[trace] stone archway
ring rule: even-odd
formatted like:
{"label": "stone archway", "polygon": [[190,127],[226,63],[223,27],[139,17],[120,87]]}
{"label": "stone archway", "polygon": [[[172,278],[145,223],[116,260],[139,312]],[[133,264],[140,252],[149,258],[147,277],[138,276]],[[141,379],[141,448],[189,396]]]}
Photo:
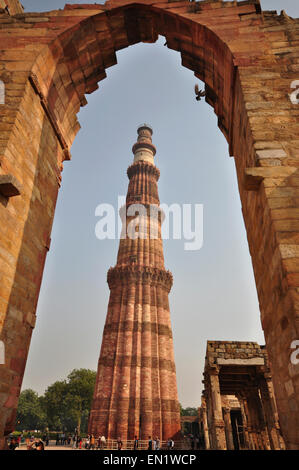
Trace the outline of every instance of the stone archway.
{"label": "stone archway", "polygon": [[261,317],[271,364],[282,430],[288,448],[299,448],[299,368],[290,362],[291,342],[299,338],[299,181],[298,172],[299,152],[298,105],[290,100],[291,85],[298,77],[298,53],[296,49],[299,21],[273,12],[262,12],[258,0],[224,2],[220,0],[171,2],[141,0],[137,3],[119,0],[108,1],[103,5],[67,5],[65,9],[44,13],[20,13],[21,8],[16,0],[0,0],[0,7],[7,3],[9,10],[0,10],[1,78],[5,87],[5,104],[0,106],[0,218],[1,222],[0,245],[0,338],[6,347],[6,363],[0,366],[0,438],[13,430],[17,404],[35,317],[35,313],[46,254],[49,249],[51,230],[64,160],[70,159],[70,148],[79,128],[76,114],[86,103],[85,94],[94,91],[105,76],[105,69],[116,63],[116,51],[139,42],[155,42],[159,34],[165,36],[168,47],[180,51],[183,65],[189,68],[206,84],[207,100],[214,108],[220,128],[228,141],[231,155],[235,157],[242,207],[253,264],[261,312]]}

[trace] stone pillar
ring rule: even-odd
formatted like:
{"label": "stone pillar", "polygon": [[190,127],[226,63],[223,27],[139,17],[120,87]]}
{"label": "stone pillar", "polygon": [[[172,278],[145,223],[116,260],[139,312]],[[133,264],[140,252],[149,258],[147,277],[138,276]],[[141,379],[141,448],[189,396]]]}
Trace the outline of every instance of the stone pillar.
{"label": "stone pillar", "polygon": [[245,405],[244,403],[245,399],[242,394],[238,394],[237,397],[240,404],[241,415],[242,417],[243,431],[245,446],[246,449],[250,449],[250,444],[248,430],[248,425],[247,416],[245,410]]}
{"label": "stone pillar", "polygon": [[249,449],[252,450],[257,450],[258,448],[257,440],[255,431],[253,417],[249,407],[248,400],[248,395],[246,392],[246,397],[243,401],[244,407],[244,411],[246,416],[248,435],[249,445]]}
{"label": "stone pillar", "polygon": [[222,411],[222,407],[220,390],[219,377],[219,368],[216,366],[210,366],[207,371],[209,380],[209,389],[212,417],[211,423],[212,427],[211,432],[212,441],[211,445],[213,450],[226,450],[226,441]]}
{"label": "stone pillar", "polygon": [[225,427],[225,431],[227,447],[228,450],[233,450],[235,449],[234,444],[232,430],[231,419],[230,412],[230,408],[228,407],[224,407],[223,410],[223,414]]}
{"label": "stone pillar", "polygon": [[269,373],[265,373],[260,380],[260,388],[262,404],[265,416],[266,424],[268,431],[271,449],[274,450],[280,450],[285,449],[284,442],[280,432],[280,428],[279,424],[278,415],[271,376]]}
{"label": "stone pillar", "polygon": [[203,430],[205,446],[205,449],[208,450],[210,449],[210,442],[208,429],[207,410],[206,403],[206,399],[204,395],[202,396],[201,407],[202,416]]}
{"label": "stone pillar", "polygon": [[247,397],[248,409],[251,417],[252,423],[252,428],[255,445],[255,450],[270,450],[270,445],[268,433],[266,427],[263,411],[259,394],[257,386],[253,386],[250,390]]}

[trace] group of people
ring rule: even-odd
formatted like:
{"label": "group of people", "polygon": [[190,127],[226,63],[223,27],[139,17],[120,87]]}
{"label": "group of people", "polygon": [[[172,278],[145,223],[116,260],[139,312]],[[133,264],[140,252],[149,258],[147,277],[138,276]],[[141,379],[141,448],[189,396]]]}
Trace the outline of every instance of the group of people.
{"label": "group of people", "polygon": [[[161,446],[159,438],[157,437],[153,440],[150,435],[148,439],[148,450],[160,450]],[[174,449],[174,441],[170,438],[168,438],[167,443],[167,449],[170,450]]]}
{"label": "group of people", "polygon": [[106,440],[105,436],[100,436],[97,438],[92,434],[89,435],[83,439],[79,436],[78,435],[74,435],[72,439],[72,446],[74,449],[77,448],[81,449],[84,448],[87,450],[95,450],[104,449],[106,446]]}
{"label": "group of people", "polygon": [[[76,449],[97,450],[106,448],[106,439],[104,435],[100,436],[97,438],[92,434],[88,435],[87,438],[82,438],[76,432],[73,436],[62,433],[57,433],[56,438],[56,445],[70,445],[72,442],[72,448]],[[46,433],[42,438],[27,437],[26,442],[27,450],[44,450],[45,446],[49,445],[49,437]],[[153,439],[150,435],[148,438],[148,445],[147,450],[160,450],[161,446],[160,439],[157,437]],[[19,446],[19,438],[12,438],[9,447],[12,450]],[[170,450],[174,449],[174,442],[170,437],[167,441],[167,449]],[[134,450],[139,450],[139,440],[137,436],[134,437]],[[117,440],[117,449],[122,451],[123,443],[120,437]],[[194,450],[196,440],[192,437],[191,446]]]}
{"label": "group of people", "polygon": [[[157,436],[154,440],[150,435],[148,438],[148,445],[147,450],[160,450],[161,447],[160,440]],[[167,441],[167,449],[170,450],[174,449],[174,442],[170,437]],[[133,449],[138,451],[139,447],[139,440],[137,436],[135,436],[134,441],[134,445]],[[117,440],[117,449],[122,451],[123,443],[120,437]]]}
{"label": "group of people", "polygon": [[18,436],[13,436],[11,437],[9,442],[8,443],[8,449],[11,450],[15,450],[20,447],[21,441],[22,443],[24,439],[25,440],[27,450],[44,450],[45,446],[45,442],[47,446],[49,442],[49,440],[48,436],[44,436],[42,440],[39,436],[39,438],[35,438],[32,434],[32,436],[28,436],[24,438],[22,434]]}
{"label": "group of people", "polygon": [[[83,443],[81,437],[74,440],[73,448],[82,448],[82,443],[85,449],[89,450],[102,449],[106,449],[106,440],[105,435],[97,438],[92,434],[85,439]],[[148,450],[160,450],[161,446],[160,440],[157,436],[154,440],[150,435],[148,438]],[[174,449],[174,442],[170,437],[167,441],[167,449],[170,450]],[[120,437],[118,437],[117,442],[117,450],[122,450],[123,446],[123,443]],[[139,450],[139,440],[137,436],[135,436],[134,441],[134,450]],[[77,444],[79,439],[79,445]]]}
{"label": "group of people", "polygon": [[85,449],[90,450],[100,449],[104,449],[106,446],[106,440],[105,436],[100,436],[97,438],[92,434],[90,435],[88,435],[85,441]]}
{"label": "group of people", "polygon": [[56,439],[56,445],[62,445],[62,446],[66,445],[70,445],[72,437],[69,435],[67,436],[64,432],[60,434],[58,433],[57,432]]}

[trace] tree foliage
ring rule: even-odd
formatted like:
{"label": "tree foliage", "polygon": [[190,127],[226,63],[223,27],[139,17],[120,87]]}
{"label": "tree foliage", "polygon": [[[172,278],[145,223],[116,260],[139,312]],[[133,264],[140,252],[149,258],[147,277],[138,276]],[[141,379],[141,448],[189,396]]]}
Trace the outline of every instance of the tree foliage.
{"label": "tree foliage", "polygon": [[180,412],[181,416],[197,416],[198,414],[198,408],[194,407],[188,407],[184,409],[180,404]]}
{"label": "tree foliage", "polygon": [[17,430],[21,431],[26,429],[29,430],[42,429],[46,424],[46,416],[42,406],[41,399],[36,392],[31,389],[28,389],[21,392],[19,399],[17,414],[16,422],[17,426],[16,425]]}
{"label": "tree foliage", "polygon": [[[87,430],[88,418],[92,400],[96,377],[96,372],[88,369],[74,369],[68,376],[66,380],[61,381],[57,381],[48,387],[43,396],[38,397],[37,393],[32,390],[27,390],[23,391],[20,397],[18,412],[19,430],[30,429],[39,429],[47,427],[52,430],[73,432],[76,427],[85,433]],[[33,422],[36,425],[32,426]]]}

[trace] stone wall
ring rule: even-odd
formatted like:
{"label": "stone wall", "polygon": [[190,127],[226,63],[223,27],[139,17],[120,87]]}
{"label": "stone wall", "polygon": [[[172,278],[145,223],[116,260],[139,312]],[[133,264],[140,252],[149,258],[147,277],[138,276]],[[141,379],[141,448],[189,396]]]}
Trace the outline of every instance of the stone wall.
{"label": "stone wall", "polygon": [[239,360],[241,365],[242,360],[247,360],[260,358],[263,360],[263,364],[268,365],[268,356],[265,347],[260,345],[255,342],[227,341],[207,341],[207,351],[206,355],[205,364],[210,366],[214,364],[219,364],[218,359],[229,359],[234,361]]}

